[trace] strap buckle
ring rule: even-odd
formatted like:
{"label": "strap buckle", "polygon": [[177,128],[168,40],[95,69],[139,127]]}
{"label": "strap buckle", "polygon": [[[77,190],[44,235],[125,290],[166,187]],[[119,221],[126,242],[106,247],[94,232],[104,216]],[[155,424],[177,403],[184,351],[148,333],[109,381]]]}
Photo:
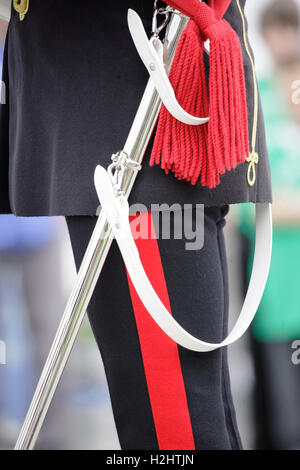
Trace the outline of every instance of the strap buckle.
{"label": "strap buckle", "polygon": [[140,171],[142,167],[141,164],[131,159],[128,155],[123,149],[111,155],[112,163],[108,167],[108,172],[110,176],[112,182],[117,195],[124,195],[123,184],[124,184],[124,180],[127,174],[128,170],[136,171]]}
{"label": "strap buckle", "polygon": [[[156,38],[158,38],[160,33],[168,24],[170,19],[170,15],[174,10],[173,8],[169,6],[163,7],[158,8],[158,0],[154,0],[154,10],[152,22],[152,35]],[[158,17],[159,15],[164,16],[166,16],[160,25],[158,25]]]}

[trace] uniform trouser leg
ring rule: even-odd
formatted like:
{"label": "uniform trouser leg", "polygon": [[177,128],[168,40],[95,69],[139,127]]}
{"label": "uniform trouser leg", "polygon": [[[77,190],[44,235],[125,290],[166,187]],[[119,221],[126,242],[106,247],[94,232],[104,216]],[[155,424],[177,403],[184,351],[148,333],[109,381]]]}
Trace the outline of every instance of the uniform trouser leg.
{"label": "uniform trouser leg", "polygon": [[[88,316],[104,363],[117,430],[122,449],[162,449],[166,450],[205,449],[237,449],[241,448],[231,396],[226,349],[205,353],[196,353],[178,346],[162,332],[145,310],[128,278],[117,244],[113,242],[88,309]],[[223,228],[228,206],[205,208],[204,222],[204,245],[202,249],[189,251],[185,249],[186,239],[169,239],[143,240],[139,246],[143,253],[143,263],[146,271],[165,305],[180,324],[194,335],[208,341],[219,342],[227,330],[228,302],[228,281]],[[78,269],[96,222],[96,216],[71,216],[67,221],[76,264]]]}

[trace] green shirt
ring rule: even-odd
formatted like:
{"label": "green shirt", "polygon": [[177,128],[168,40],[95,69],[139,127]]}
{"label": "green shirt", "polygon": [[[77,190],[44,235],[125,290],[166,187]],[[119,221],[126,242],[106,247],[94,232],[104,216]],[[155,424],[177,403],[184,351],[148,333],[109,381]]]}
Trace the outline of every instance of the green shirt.
{"label": "green shirt", "polygon": [[[300,303],[299,299],[300,283],[300,221],[298,226],[273,226],[273,251],[269,277],[261,303],[253,324],[253,333],[256,339],[263,341],[288,341],[300,337]],[[267,143],[269,154],[274,193],[279,188],[300,188],[300,127],[291,120],[280,89],[275,79],[271,78],[263,80],[259,84],[266,125]],[[255,235],[253,222],[254,218],[254,204],[242,204],[240,210],[240,230],[250,238],[251,246],[251,254],[248,267],[248,273],[251,274]]]}

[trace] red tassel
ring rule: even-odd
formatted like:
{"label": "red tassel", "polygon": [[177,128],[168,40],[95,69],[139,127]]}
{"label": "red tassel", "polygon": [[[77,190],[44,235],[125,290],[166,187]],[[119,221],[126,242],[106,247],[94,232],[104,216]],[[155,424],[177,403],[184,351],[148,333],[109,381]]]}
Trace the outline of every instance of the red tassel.
{"label": "red tassel", "polygon": [[[174,118],[163,105],[161,110],[151,157],[150,165],[160,164],[167,174],[171,170],[178,179],[185,179],[193,184],[196,183],[205,163],[205,155],[207,151],[207,126],[190,126],[180,122]],[[180,39],[169,77],[177,98],[183,108],[188,112],[194,115],[204,116],[208,115],[208,103],[205,78],[205,71],[202,56],[204,51],[199,29],[195,23],[190,21]]]}
{"label": "red tassel", "polygon": [[[213,10],[203,3],[195,3],[191,0],[193,4],[193,21],[189,22],[179,42],[170,74],[170,79],[178,101],[186,111],[196,116],[210,116],[208,124],[197,126],[191,126],[181,123],[171,116],[164,106],[160,113],[155,140],[149,165],[160,164],[167,174],[171,170],[178,179],[184,179],[195,185],[201,174],[201,185],[213,188],[219,184],[221,175],[245,161],[249,153],[249,145],[246,96],[242,55],[238,37],[226,20],[217,20]],[[207,37],[210,41],[210,56],[209,99],[208,99],[204,64],[203,59],[204,41]]]}

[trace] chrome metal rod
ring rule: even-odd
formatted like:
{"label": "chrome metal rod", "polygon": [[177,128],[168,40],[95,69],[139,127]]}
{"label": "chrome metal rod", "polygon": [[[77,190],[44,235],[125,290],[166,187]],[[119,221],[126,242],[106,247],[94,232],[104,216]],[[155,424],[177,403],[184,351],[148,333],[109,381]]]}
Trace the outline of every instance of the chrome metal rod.
{"label": "chrome metal rod", "polygon": [[[73,289],[69,299],[43,370],[22,428],[15,446],[15,450],[29,450],[33,449],[54,394],[68,359],[93,293],[112,242],[112,234],[104,215],[101,211],[84,257]],[[150,79],[149,80],[125,145],[124,150],[131,159],[141,163],[155,125],[161,105],[161,101]],[[169,64],[173,60],[175,49],[182,31],[186,24],[187,18],[174,13],[166,34],[168,44]],[[128,198],[135,180],[136,172],[129,171],[122,188]]]}

